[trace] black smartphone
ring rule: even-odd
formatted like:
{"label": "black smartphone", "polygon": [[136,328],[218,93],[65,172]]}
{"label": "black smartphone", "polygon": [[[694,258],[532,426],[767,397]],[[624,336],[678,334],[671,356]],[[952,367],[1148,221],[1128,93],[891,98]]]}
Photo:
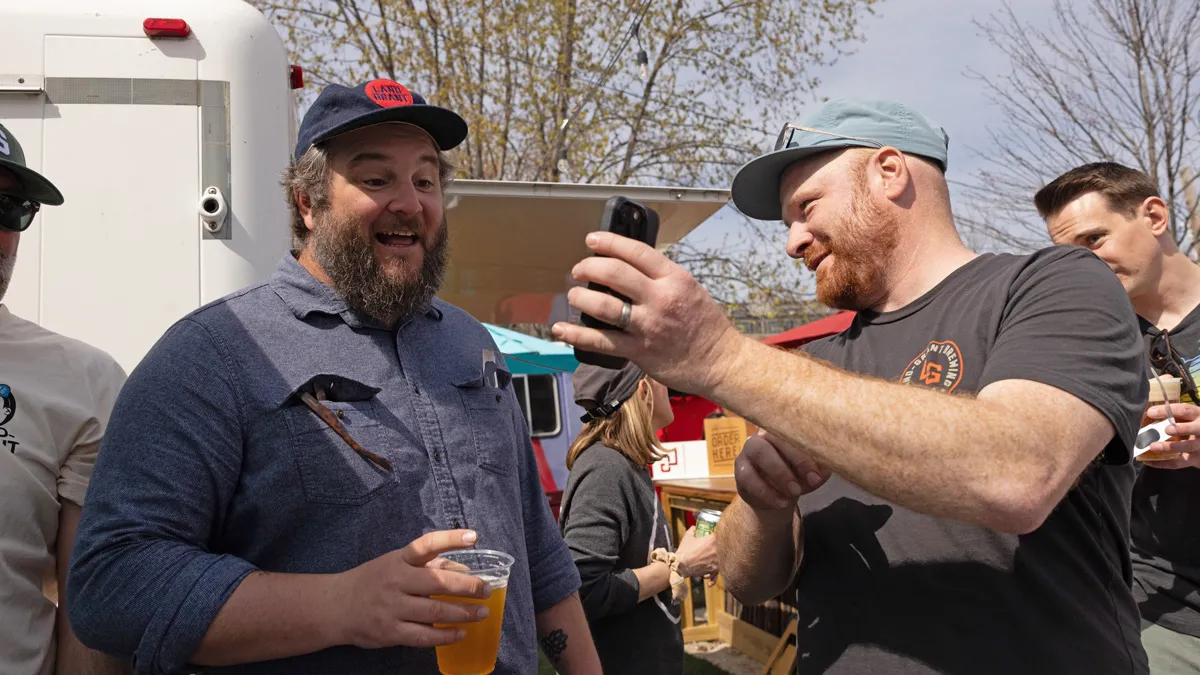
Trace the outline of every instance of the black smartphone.
{"label": "black smartphone", "polygon": [[[656,246],[659,222],[659,216],[655,210],[635,201],[619,196],[614,196],[607,201],[602,216],[601,229],[642,242],[652,247]],[[627,359],[593,352],[576,348],[574,352],[576,359],[580,362],[612,369],[620,369],[627,363]],[[620,331],[618,327],[599,320],[583,312],[580,318],[583,325],[588,327],[607,330]],[[590,282],[587,288],[609,294],[627,303],[628,298],[601,284]]]}

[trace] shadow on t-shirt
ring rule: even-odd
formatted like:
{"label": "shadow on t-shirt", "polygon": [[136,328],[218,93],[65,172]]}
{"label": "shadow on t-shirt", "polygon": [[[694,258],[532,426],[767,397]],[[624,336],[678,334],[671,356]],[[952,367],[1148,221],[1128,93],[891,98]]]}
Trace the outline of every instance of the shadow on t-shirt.
{"label": "shadow on t-shirt", "polygon": [[[1087,673],[1132,672],[1129,660],[1114,657],[1109,645],[1097,645],[1095,651],[1078,649],[1098,630],[1115,631],[1114,616],[1083,616],[1074,608],[1048,599],[1031,605],[1030,594],[1013,590],[1063,582],[1029,557],[1019,545],[1009,570],[1002,564],[948,560],[888,566],[886,554],[875,535],[894,515],[891,505],[869,505],[847,498],[840,498],[806,518],[805,568],[797,579],[798,597],[797,672],[801,674],[830,672],[839,673]],[[865,525],[854,534],[837,525],[848,522]],[[1091,580],[1106,586],[1121,579],[1115,578]],[[830,533],[814,540],[807,532]],[[1118,633],[1113,640],[1126,642]],[[912,541],[914,551],[922,542]]]}
{"label": "shadow on t-shirt", "polygon": [[1143,591],[1148,598],[1138,605],[1141,616],[1146,620],[1157,623],[1163,616],[1177,613],[1187,597],[1195,591],[1195,586],[1184,578],[1163,573],[1161,578],[1173,580],[1171,586],[1167,588],[1154,588],[1143,585]]}

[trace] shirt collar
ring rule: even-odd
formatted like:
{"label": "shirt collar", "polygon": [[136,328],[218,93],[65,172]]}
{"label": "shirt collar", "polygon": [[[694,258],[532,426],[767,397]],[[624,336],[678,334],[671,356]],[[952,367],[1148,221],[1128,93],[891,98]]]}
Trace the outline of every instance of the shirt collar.
{"label": "shirt collar", "polygon": [[[298,251],[292,251],[282,257],[269,281],[270,285],[298,319],[302,320],[315,313],[340,316],[352,328],[373,328],[385,330],[389,328],[372,318],[364,316],[349,306],[334,288],[318,280],[304,267],[297,260]],[[424,311],[426,316],[438,322],[443,318],[443,313],[436,305],[437,299]]]}

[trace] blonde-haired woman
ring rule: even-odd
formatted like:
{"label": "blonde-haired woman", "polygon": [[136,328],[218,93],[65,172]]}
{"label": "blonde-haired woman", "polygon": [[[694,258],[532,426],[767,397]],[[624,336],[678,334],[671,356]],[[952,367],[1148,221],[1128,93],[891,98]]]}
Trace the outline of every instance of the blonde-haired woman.
{"label": "blonde-haired woman", "polygon": [[682,579],[716,574],[716,536],[697,538],[689,529],[677,551],[647,468],[665,451],[655,433],[673,420],[666,387],[650,379],[632,363],[617,371],[584,364],[574,372],[575,401],[587,411],[584,429],[568,450],[567,463],[570,473],[561,505],[560,526],[581,576],[581,597],[604,672],[625,675],[682,673],[684,653],[678,601],[686,586]]}

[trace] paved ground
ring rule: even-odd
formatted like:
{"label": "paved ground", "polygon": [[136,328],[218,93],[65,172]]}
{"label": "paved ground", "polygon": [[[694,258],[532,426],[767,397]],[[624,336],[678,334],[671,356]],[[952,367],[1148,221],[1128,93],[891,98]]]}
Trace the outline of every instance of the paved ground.
{"label": "paved ground", "polygon": [[759,675],[762,665],[724,643],[716,641],[706,641],[685,644],[685,649],[687,653],[709,662],[723,670],[731,675]]}

